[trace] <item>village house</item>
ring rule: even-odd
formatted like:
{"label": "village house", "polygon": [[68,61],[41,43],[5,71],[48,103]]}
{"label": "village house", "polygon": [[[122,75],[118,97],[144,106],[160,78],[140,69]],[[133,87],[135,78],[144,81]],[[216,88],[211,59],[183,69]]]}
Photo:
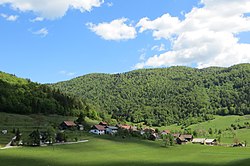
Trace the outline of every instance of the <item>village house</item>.
{"label": "village house", "polygon": [[204,138],[194,138],[192,141],[193,144],[204,144],[204,143],[206,139]]}
{"label": "village house", "polygon": [[177,144],[185,144],[192,141],[193,140],[193,136],[191,135],[181,135],[175,139]]}
{"label": "village house", "polygon": [[111,134],[112,135],[116,133],[117,133],[118,129],[118,127],[112,126],[107,126],[105,127],[106,131],[105,129],[106,133],[107,134]]}
{"label": "village house", "polygon": [[69,129],[73,129],[77,127],[77,125],[72,121],[63,121],[60,125],[60,129],[64,129],[62,130]]}
{"label": "village house", "polygon": [[91,130],[89,132],[94,134],[101,135],[105,134],[105,129],[106,131],[105,126],[99,125],[95,125],[93,126],[92,126]]}
{"label": "village house", "polygon": [[181,136],[185,137],[183,138],[185,139],[189,142],[191,142],[193,140],[193,136],[189,134],[185,134]]}
{"label": "village house", "polygon": [[180,136],[176,138],[176,143],[181,145],[182,144],[186,144],[188,141],[183,137],[185,136],[180,135]]}
{"label": "village house", "polygon": [[217,145],[217,140],[215,139],[206,139],[204,143],[207,145]]}

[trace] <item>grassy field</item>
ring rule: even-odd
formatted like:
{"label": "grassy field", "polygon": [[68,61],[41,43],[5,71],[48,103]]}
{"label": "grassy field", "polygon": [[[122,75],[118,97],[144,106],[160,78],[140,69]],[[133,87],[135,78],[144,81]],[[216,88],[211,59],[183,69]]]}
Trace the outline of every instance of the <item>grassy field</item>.
{"label": "grassy field", "polygon": [[[239,129],[231,131],[226,131],[226,129],[231,127],[231,124],[237,125],[238,124],[242,125],[247,122],[249,122],[250,124],[250,115],[240,116],[235,116],[215,116],[215,119],[197,124],[196,124],[186,127],[191,129],[192,131],[197,130],[204,130],[208,131],[210,127],[213,131],[218,130],[216,131],[220,130],[222,131],[221,138],[221,143],[226,144],[233,144],[235,139],[237,139],[242,142],[245,142],[250,143],[250,129]],[[183,131],[180,126],[174,124],[169,126],[164,126],[157,128],[161,131],[167,129],[173,132],[178,131]],[[197,137],[208,138],[217,138],[219,134],[215,134],[211,135],[208,134],[204,136],[199,136]],[[232,135],[232,131],[234,134],[236,135]]]}
{"label": "grassy field", "polygon": [[[0,150],[0,166],[16,166],[14,165],[24,166],[33,164],[39,166],[99,166],[123,166],[127,165],[132,166],[142,165],[147,166],[155,165],[162,166],[176,166],[180,165],[183,166],[208,166],[212,165],[217,166],[232,166],[237,165],[244,166],[248,166],[250,162],[250,148],[237,148],[217,146],[191,145],[193,144],[181,145],[167,148],[162,146],[162,141],[157,141],[153,142],[131,138],[123,139],[119,137],[103,136],[96,136],[82,132],[82,133],[71,131],[71,136],[75,134],[78,139],[87,139],[89,142],[77,144],[45,147],[24,147],[13,149]],[[7,129],[11,131],[13,127],[18,128],[26,134],[35,129],[45,129],[49,125],[57,125],[66,120],[74,120],[76,117],[67,117],[52,115],[54,116],[32,115],[28,116],[0,113],[0,129]],[[233,116],[221,117],[217,116],[214,120],[190,126],[193,129],[206,129],[210,128],[223,130],[227,128],[232,124],[239,123],[250,122],[249,116]],[[250,129],[239,129],[235,131],[236,133],[236,137],[242,140],[247,140],[250,144]],[[0,135],[0,146],[8,142],[13,135],[11,132],[6,135]],[[222,139],[223,143],[232,143],[233,139],[224,132]],[[92,124],[97,123],[98,122],[87,119]],[[172,125],[173,129],[176,130],[177,126]],[[163,127],[163,129],[169,129],[169,127]]]}
{"label": "grassy field", "polygon": [[149,166],[156,165],[160,166],[167,165],[176,166],[180,165],[185,166],[208,166],[212,165],[219,166],[234,166],[232,165],[248,166],[250,161],[250,148],[241,148],[223,147],[215,146],[213,147],[201,145],[194,145],[190,144],[171,147],[169,148],[161,147],[161,141],[153,142],[138,140],[130,138],[122,139],[121,138],[90,136],[86,135],[85,138],[89,140],[89,142],[77,144],[45,147],[34,148],[28,147],[17,148],[17,149],[0,150],[1,165],[16,166],[14,165],[25,166],[32,164],[38,166],[90,166],[123,166],[127,165],[132,166],[142,166],[140,165]]}
{"label": "grassy field", "polygon": [[13,129],[19,129],[23,136],[24,137],[28,135],[33,131],[37,129],[42,130],[46,130],[48,126],[57,126],[62,122],[66,120],[74,120],[77,118],[73,117],[68,117],[56,115],[50,115],[46,116],[42,115],[20,115],[16,114],[0,113],[0,131],[4,130],[8,130],[8,134],[4,135],[0,132],[0,146],[3,146],[9,142],[14,135],[13,132],[12,134]]}

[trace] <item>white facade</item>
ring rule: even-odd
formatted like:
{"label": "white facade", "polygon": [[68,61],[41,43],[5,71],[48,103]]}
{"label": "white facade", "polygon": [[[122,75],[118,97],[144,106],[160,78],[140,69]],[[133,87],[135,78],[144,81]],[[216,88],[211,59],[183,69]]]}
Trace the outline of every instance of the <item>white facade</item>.
{"label": "white facade", "polygon": [[90,132],[91,133],[99,135],[101,135],[105,134],[105,131],[96,129],[91,129]]}

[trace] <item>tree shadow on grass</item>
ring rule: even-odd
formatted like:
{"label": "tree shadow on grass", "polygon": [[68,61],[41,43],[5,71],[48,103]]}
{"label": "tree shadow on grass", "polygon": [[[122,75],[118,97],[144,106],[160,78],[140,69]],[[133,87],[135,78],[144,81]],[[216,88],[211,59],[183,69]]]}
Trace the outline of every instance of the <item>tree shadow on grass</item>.
{"label": "tree shadow on grass", "polygon": [[129,162],[124,161],[118,162],[116,161],[112,162],[98,161],[98,156],[94,156],[97,158],[96,161],[91,161],[93,162],[87,161],[86,163],[83,159],[83,161],[75,161],[74,163],[74,158],[72,158],[72,162],[69,164],[70,163],[65,163],[64,164],[63,159],[59,161],[59,160],[50,161],[46,158],[40,159],[26,158],[18,156],[0,156],[1,159],[0,166],[29,166],[27,165],[34,166],[84,166],[249,166],[250,160],[250,159],[241,160],[227,164],[215,164],[201,163],[181,162],[169,162],[161,163],[157,163],[141,161]]}
{"label": "tree shadow on grass", "polygon": [[154,147],[158,147],[158,148],[160,147],[162,142],[158,141],[154,141],[146,140],[140,138],[132,137],[127,137],[123,138],[119,136],[114,136],[106,135],[102,135],[104,136],[99,136],[95,138],[102,139],[110,141],[113,141],[119,143],[130,143],[139,144],[145,146]]}

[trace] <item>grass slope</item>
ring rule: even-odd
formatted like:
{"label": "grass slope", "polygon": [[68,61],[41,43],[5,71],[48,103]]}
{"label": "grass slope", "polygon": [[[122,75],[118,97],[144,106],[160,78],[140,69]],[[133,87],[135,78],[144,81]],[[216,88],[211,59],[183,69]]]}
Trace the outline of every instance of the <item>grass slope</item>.
{"label": "grass slope", "polygon": [[250,122],[249,114],[245,116],[215,116],[215,119],[213,120],[211,120],[197,124],[196,124],[189,126],[192,129],[203,129],[208,130],[210,128],[215,129],[219,129],[223,130],[231,126],[231,124],[244,124],[244,122]]}
{"label": "grass slope", "polygon": [[[234,143],[234,139],[236,138],[240,140],[242,142],[247,141],[247,143],[250,143],[250,129],[241,129],[233,130],[234,134],[235,132],[235,136],[234,138],[231,131],[226,131],[226,129],[231,127],[231,124],[238,125],[238,124],[242,125],[246,122],[249,122],[250,124],[250,115],[240,116],[233,115],[231,116],[215,116],[215,119],[200,123],[188,126],[187,128],[190,128],[192,131],[197,130],[203,130],[208,131],[208,130],[210,127],[213,131],[218,130],[216,131],[221,130],[222,132],[221,139],[221,143],[231,144]],[[168,126],[164,126],[157,128],[161,131],[167,129],[173,132],[182,131],[184,130],[180,128],[182,127],[175,124],[173,125]],[[212,134],[214,135],[200,136],[198,137],[216,138],[219,136],[216,134]]]}
{"label": "grass slope", "polygon": [[46,116],[42,115],[23,115],[4,113],[0,112],[0,131],[4,130],[8,130],[8,134],[4,135],[0,132],[0,147],[1,145],[3,146],[9,142],[14,135],[12,132],[14,128],[20,130],[20,131],[23,135],[23,137],[27,137],[31,132],[37,129],[44,130],[46,130],[48,126],[58,126],[62,121],[69,120],[73,120],[77,119],[74,117],[55,115],[50,115]]}
{"label": "grass slope", "polygon": [[86,137],[90,142],[79,144],[37,148],[29,148],[25,147],[16,149],[0,150],[1,165],[5,165],[12,166],[16,165],[23,166],[29,165],[34,162],[36,166],[52,165],[56,166],[116,166],[118,165],[123,166],[127,165],[132,166],[142,166],[140,165],[149,166],[153,165],[164,166],[176,166],[180,165],[185,166],[212,166],[210,165],[219,166],[231,166],[235,165],[248,166],[250,161],[249,156],[250,152],[250,148],[239,148],[219,147],[217,146],[213,147],[197,145],[192,145],[190,144],[181,146],[177,146],[169,148],[164,148],[160,146],[160,142],[153,142],[130,139],[125,139],[101,137],[87,136]]}

